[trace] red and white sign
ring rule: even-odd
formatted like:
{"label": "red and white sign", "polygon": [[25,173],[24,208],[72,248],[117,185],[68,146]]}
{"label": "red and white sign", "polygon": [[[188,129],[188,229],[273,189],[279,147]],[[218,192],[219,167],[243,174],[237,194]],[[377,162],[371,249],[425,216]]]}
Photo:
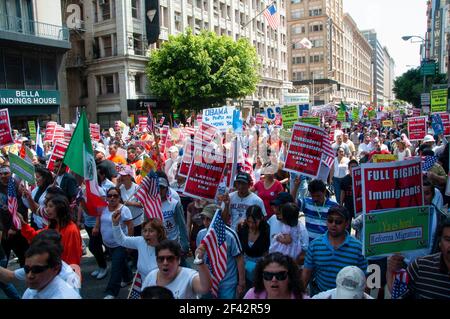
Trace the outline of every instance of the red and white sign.
{"label": "red and white sign", "polygon": [[189,137],[185,146],[183,155],[181,163],[179,170],[179,175],[185,177],[188,175],[190,166],[192,162],[192,155],[194,151],[194,144],[191,138]]}
{"label": "red and white sign", "polygon": [[9,145],[14,144],[10,122],[8,109],[1,109],[0,112],[0,148]]}
{"label": "red and white sign", "polygon": [[422,177],[422,166],[420,158],[415,158],[410,160],[382,163],[361,164],[362,191],[363,207],[363,212],[369,213],[374,210],[420,206],[423,206]]}
{"label": "red and white sign", "polygon": [[90,123],[90,133],[92,140],[97,141],[97,143],[100,139],[100,125],[98,124],[94,124]]}
{"label": "red and white sign", "polygon": [[160,143],[160,152],[163,153],[165,152],[167,142],[168,138],[169,126],[167,125],[165,125],[161,128],[160,133],[160,138],[161,136]]}
{"label": "red and white sign", "polygon": [[54,134],[52,143],[55,144],[56,141],[60,140],[64,140],[64,127],[60,126],[61,125],[56,125],[55,131]]}
{"label": "red and white sign", "polygon": [[362,213],[362,189],[361,172],[361,168],[359,167],[354,167],[352,170],[352,181],[353,199],[354,209],[355,215]]}
{"label": "red and white sign", "polygon": [[47,123],[45,131],[44,138],[43,142],[53,142],[54,138],[55,131],[58,123],[51,121]]}
{"label": "red and white sign", "polygon": [[53,171],[54,167],[54,163],[56,159],[60,158],[64,158],[64,156],[68,146],[68,143],[62,140],[57,140],[55,143],[52,153],[52,154],[49,160],[47,167],[50,171]]}
{"label": "red and white sign", "polygon": [[448,113],[438,113],[440,116],[442,120],[442,122],[444,129],[444,136],[450,136],[450,114]]}
{"label": "red and white sign", "polygon": [[199,144],[204,142],[208,144],[212,141],[218,132],[219,132],[217,128],[207,123],[202,122],[199,128],[196,132],[194,137],[195,143],[199,143]]}
{"label": "red and white sign", "polygon": [[321,160],[323,151],[323,139],[326,134],[322,128],[304,123],[295,123],[292,130],[292,136],[287,155],[284,167],[284,170],[307,176],[313,178],[317,177],[319,173]]}
{"label": "red and white sign", "polygon": [[423,139],[427,134],[427,117],[423,116],[419,117],[416,117],[408,118],[408,131],[409,139],[410,141],[414,141],[423,140]]}
{"label": "red and white sign", "polygon": [[412,116],[417,117],[419,117],[421,114],[421,109],[415,108],[413,108],[412,112]]}
{"label": "red and white sign", "polygon": [[274,125],[278,126],[282,126],[282,115],[280,114],[276,114],[274,121]]}
{"label": "red and white sign", "polygon": [[184,194],[197,198],[209,200],[214,200],[222,177],[226,162],[224,155],[225,152],[215,153],[208,147],[205,148],[201,147],[196,147],[194,151],[194,158],[189,171],[184,190]]}
{"label": "red and white sign", "polygon": [[256,116],[255,123],[258,125],[262,125],[264,121],[264,115],[262,114],[257,114]]}
{"label": "red and white sign", "polygon": [[139,130],[140,132],[144,132],[147,126],[147,117],[145,116],[139,116],[138,119],[138,124]]}
{"label": "red and white sign", "polygon": [[164,115],[163,117],[161,117],[159,124],[160,125],[162,125],[164,123],[165,119]]}

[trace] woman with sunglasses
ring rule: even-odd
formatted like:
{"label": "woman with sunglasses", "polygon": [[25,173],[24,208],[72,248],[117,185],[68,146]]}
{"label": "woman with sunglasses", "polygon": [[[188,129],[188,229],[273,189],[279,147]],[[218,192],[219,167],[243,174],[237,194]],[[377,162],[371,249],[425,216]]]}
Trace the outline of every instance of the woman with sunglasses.
{"label": "woman with sunglasses", "polygon": [[[119,210],[112,215],[113,227],[113,232],[114,238],[120,245],[127,248],[137,250],[137,271],[136,278],[146,278],[149,272],[157,268],[155,248],[160,242],[166,239],[166,233],[163,225],[160,219],[152,219],[143,223],[142,230],[142,236],[137,236],[133,237],[129,236],[125,236],[119,224],[120,222],[121,214]],[[133,289],[139,291],[141,289],[135,285]]]}
{"label": "woman with sunglasses", "polygon": [[111,270],[111,275],[106,290],[106,295],[105,299],[113,299],[119,294],[120,288],[128,285],[132,280],[132,274],[127,262],[127,250],[116,241],[113,234],[113,224],[112,217],[115,212],[120,211],[120,226],[123,232],[127,235],[133,235],[133,225],[132,216],[130,210],[122,204],[121,197],[120,188],[116,187],[112,187],[107,191],[106,195],[108,206],[104,208],[101,216],[97,217],[95,226],[93,230],[93,234],[94,236],[100,232],[102,236],[103,242],[106,247],[110,252],[112,261]]}
{"label": "woman with sunglasses", "polygon": [[[142,285],[142,291],[145,287],[154,286],[160,286],[168,288],[174,295],[175,299],[197,299],[197,296],[208,292],[211,286],[211,280],[208,267],[204,263],[198,264],[198,271],[180,266],[181,258],[181,248],[178,242],[171,240],[163,240],[155,249],[158,268],[150,272],[145,279]],[[205,252],[204,246],[200,245],[196,251],[196,258],[201,261]]]}
{"label": "woman with sunglasses", "polygon": [[249,290],[244,297],[244,299],[303,299],[307,297],[304,290],[304,287],[299,277],[298,267],[294,260],[290,257],[277,252],[274,252],[266,256],[257,263],[254,274],[254,287]]}

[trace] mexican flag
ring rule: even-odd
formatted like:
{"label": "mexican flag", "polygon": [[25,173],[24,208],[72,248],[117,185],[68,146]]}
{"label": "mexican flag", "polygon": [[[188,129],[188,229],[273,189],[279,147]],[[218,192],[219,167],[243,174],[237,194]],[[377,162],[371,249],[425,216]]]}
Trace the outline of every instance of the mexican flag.
{"label": "mexican flag", "polygon": [[97,216],[101,213],[96,208],[108,206],[102,197],[99,185],[97,179],[97,170],[90,135],[89,127],[85,112],[83,112],[80,117],[64,156],[63,162],[74,172],[84,178],[86,189],[85,201],[86,203],[87,213],[92,216]]}

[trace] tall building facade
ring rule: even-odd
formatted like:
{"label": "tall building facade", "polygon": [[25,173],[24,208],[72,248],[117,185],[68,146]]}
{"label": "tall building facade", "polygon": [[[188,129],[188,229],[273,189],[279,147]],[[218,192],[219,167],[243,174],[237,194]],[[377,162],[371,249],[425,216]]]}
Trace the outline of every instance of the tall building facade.
{"label": "tall building facade", "polygon": [[435,60],[438,65],[438,72],[445,74],[448,72],[449,50],[449,42],[448,35],[450,32],[450,0],[429,0],[427,3],[427,32],[425,36],[425,40],[424,53],[422,50],[422,59],[427,59]]}
{"label": "tall building facade", "polygon": [[384,50],[378,38],[377,34],[375,30],[366,30],[361,32],[368,41],[372,48],[372,77],[371,98],[371,102],[377,105],[384,105],[384,84],[385,83],[384,76]]}
{"label": "tall building facade", "polygon": [[[316,105],[345,100],[352,102],[370,102],[369,90],[371,76],[370,69],[370,48],[367,42],[362,36],[352,18],[348,14],[344,15],[342,0],[335,1],[328,0],[312,1],[291,0],[288,4],[288,33],[290,42],[289,59],[289,74],[296,89],[308,88],[310,92],[311,102]],[[312,49],[304,48],[299,42],[304,38],[310,40],[312,44]]]}
{"label": "tall building facade", "polygon": [[386,46],[383,48],[384,54],[384,87],[383,106],[387,106],[392,103],[395,99],[394,92],[393,94],[393,89],[395,77],[394,71],[395,67],[395,61],[390,55]]}
{"label": "tall building facade", "polygon": [[69,34],[67,28],[63,27],[61,13],[61,0],[53,0],[41,1],[37,0],[0,0],[0,108],[8,108],[13,128],[26,128],[26,122],[37,118],[42,121],[57,119],[67,111],[65,80],[62,70],[64,69],[62,61],[65,52],[70,49]]}
{"label": "tall building facade", "polygon": [[252,107],[280,103],[282,91],[290,86],[287,71],[287,42],[284,0],[276,2],[280,16],[280,25],[276,31],[271,29],[263,15],[256,16],[267,6],[263,0],[159,0],[159,17],[160,29],[159,40],[150,46],[146,45],[146,9],[144,0],[110,0],[76,1],[67,1],[82,7],[82,27],[71,32],[71,38],[74,48],[67,56],[67,78],[72,88],[69,100],[73,114],[77,106],[86,106],[91,121],[96,121],[103,127],[111,126],[115,120],[125,121],[130,117],[146,112],[146,102],[156,105],[157,109],[170,113],[170,103],[155,98],[146,91],[146,82],[145,69],[148,59],[148,54],[169,39],[169,35],[175,35],[190,27],[196,34],[204,29],[212,31],[220,35],[228,35],[235,39],[246,37],[256,49],[261,61],[261,80],[254,95],[244,99],[244,106]]}

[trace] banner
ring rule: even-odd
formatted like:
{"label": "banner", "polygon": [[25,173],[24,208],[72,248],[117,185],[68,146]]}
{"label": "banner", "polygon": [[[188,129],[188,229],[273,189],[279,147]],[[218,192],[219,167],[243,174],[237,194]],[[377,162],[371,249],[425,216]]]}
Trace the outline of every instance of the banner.
{"label": "banner", "polygon": [[362,213],[362,190],[361,171],[361,167],[353,167],[352,172],[352,182],[353,196],[353,200],[355,216],[356,216],[361,213]]}
{"label": "banner", "polygon": [[424,115],[420,117],[412,117],[407,119],[408,123],[408,132],[409,140],[412,141],[421,141],[427,134],[427,119]]}
{"label": "banner", "polygon": [[265,118],[263,114],[257,114],[256,116],[255,123],[258,125],[262,125],[264,121],[264,117]]}
{"label": "banner", "polygon": [[146,130],[147,126],[147,117],[145,116],[138,116],[138,127],[140,132],[144,132]]}
{"label": "banner", "polygon": [[431,225],[430,206],[423,206],[421,207],[411,207],[399,209],[385,210],[364,215],[363,238],[362,237],[363,247],[363,254],[367,257],[380,256],[408,251],[412,251],[422,249],[428,249],[431,244],[430,223]]}
{"label": "banner", "polygon": [[66,142],[62,140],[57,140],[59,141],[56,141],[51,155],[49,161],[47,165],[47,169],[51,171],[53,171],[54,167],[54,163],[56,159],[63,158],[67,149],[69,143]]}
{"label": "banner", "polygon": [[233,117],[233,111],[235,110],[235,106],[225,106],[223,107],[217,108],[203,109],[202,118],[202,122],[209,124],[215,127],[224,133],[227,129],[232,127]]}
{"label": "banner", "polygon": [[14,142],[12,134],[10,122],[8,109],[1,109],[0,112],[0,148],[1,148],[8,145],[14,144]]}
{"label": "banner", "polygon": [[9,158],[10,162],[10,168],[12,173],[17,175],[20,179],[25,181],[29,183],[30,185],[34,185],[35,183],[35,168],[33,164],[26,161],[19,156],[15,155],[12,153],[8,153]]}
{"label": "banner", "polygon": [[422,169],[421,158],[413,158],[415,159],[386,163],[370,163],[361,165],[363,208],[364,212],[369,213],[374,210],[419,206],[423,206],[422,181]]}
{"label": "banner", "polygon": [[94,124],[90,123],[89,125],[90,129],[90,133],[92,140],[98,142],[100,139],[100,125],[98,124]]}
{"label": "banner", "polygon": [[181,161],[181,163],[178,174],[181,176],[186,177],[188,176],[190,166],[192,162],[192,155],[194,151],[195,146],[193,140],[190,138],[188,138],[186,144]]}
{"label": "banner", "polygon": [[54,136],[57,124],[56,122],[51,121],[47,123],[44,135],[44,138],[43,143],[48,142],[53,142],[54,138]]}
{"label": "banner", "polygon": [[397,160],[397,156],[392,154],[376,154],[372,156],[372,161],[375,163],[381,163],[388,162],[392,162]]}
{"label": "banner", "polygon": [[184,194],[197,198],[209,200],[213,200],[215,199],[219,184],[221,180],[225,166],[226,161],[224,152],[221,152],[213,154],[213,149],[208,147],[205,148],[201,147],[196,147],[194,151],[194,158],[189,170],[188,176],[185,183]]}
{"label": "banner", "polygon": [[270,107],[265,107],[265,116],[271,121],[275,120],[276,114],[281,114],[281,107],[279,106],[268,106]]}
{"label": "banner", "polygon": [[56,125],[56,126],[53,137],[52,144],[56,144],[54,143],[59,140],[64,140],[64,127],[60,126],[61,125]]}
{"label": "banner", "polygon": [[450,114],[448,113],[437,113],[439,114],[442,121],[442,123],[444,130],[444,136],[450,136]]}
{"label": "banner", "polygon": [[301,119],[300,117],[300,122],[320,127],[320,118],[318,117],[302,117]]}
{"label": "banner", "polygon": [[31,139],[36,141],[36,125],[34,121],[28,121],[28,126]]}
{"label": "banner", "polygon": [[337,114],[336,120],[342,122],[346,121],[346,112],[341,110],[339,110]]}
{"label": "banner", "polygon": [[432,90],[431,93],[431,113],[442,112],[446,112],[447,110],[447,100],[448,90],[446,89],[441,89],[437,90]]}
{"label": "banner", "polygon": [[292,128],[294,124],[298,121],[298,109],[297,105],[292,105],[290,106],[285,106],[281,109],[282,115],[283,128],[288,129]]}
{"label": "banner", "polygon": [[359,117],[359,110],[356,108],[354,108],[352,112],[352,121],[355,122],[359,122],[360,118]]}
{"label": "banner", "polygon": [[301,123],[296,123],[293,127],[292,137],[287,154],[285,163],[284,170],[313,178],[318,177],[320,166],[323,150],[323,139],[326,134],[323,129],[312,125]]}

